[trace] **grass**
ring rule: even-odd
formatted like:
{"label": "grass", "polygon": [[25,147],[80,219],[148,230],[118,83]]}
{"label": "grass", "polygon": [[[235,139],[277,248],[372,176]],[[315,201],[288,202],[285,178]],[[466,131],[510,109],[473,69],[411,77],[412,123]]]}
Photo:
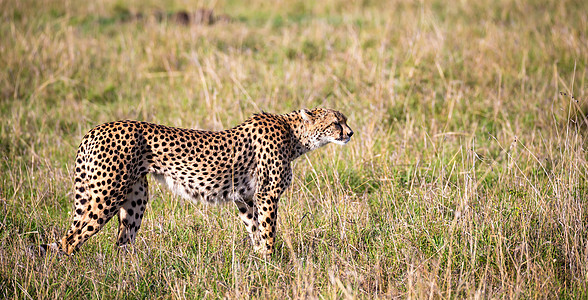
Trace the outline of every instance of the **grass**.
{"label": "grass", "polygon": [[[586,135],[588,38],[588,4],[584,1],[487,1],[446,3],[442,1],[288,1],[270,5],[267,1],[203,1],[196,6],[185,1],[105,1],[78,3],[49,0],[0,1],[0,223],[0,298],[283,298],[425,298],[583,298],[588,296],[588,237]],[[356,134],[346,147],[328,146],[295,160],[293,185],[280,200],[276,254],[267,262],[254,255],[234,206],[193,205],[171,195],[150,178],[150,201],[133,253],[122,253],[114,246],[116,222],[112,222],[72,257],[28,258],[24,252],[28,245],[55,241],[69,225],[72,206],[72,165],[81,136],[96,124],[118,119],[138,119],[175,126],[216,130],[233,126],[260,110],[281,113],[315,105],[344,111]],[[232,16],[233,22],[187,27],[168,21],[129,18],[136,12],[195,10],[199,5]]]}

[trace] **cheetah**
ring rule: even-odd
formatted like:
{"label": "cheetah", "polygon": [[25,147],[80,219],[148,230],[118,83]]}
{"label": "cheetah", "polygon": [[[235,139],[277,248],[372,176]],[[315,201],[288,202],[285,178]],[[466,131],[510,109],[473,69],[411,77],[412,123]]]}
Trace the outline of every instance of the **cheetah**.
{"label": "cheetah", "polygon": [[291,162],[301,155],[330,143],[345,145],[354,133],[347,123],[347,118],[338,111],[322,108],[316,108],[311,110],[304,109],[281,115],[262,112],[255,115],[234,128],[221,131],[210,131],[176,128],[144,122],[127,120],[102,124],[92,129],[84,136],[77,152],[75,164],[75,202],[73,223],[61,240],[53,244],[40,246],[43,252],[49,249],[70,255],[79,249],[82,244],[99,231],[116,214],[119,220],[117,245],[122,246],[133,243],[140,226],[148,199],[148,183],[145,175],[149,174],[171,189],[173,193],[194,202],[219,203],[235,202],[256,253],[267,257],[273,253],[276,225],[278,201],[283,192],[290,186],[292,179]]}

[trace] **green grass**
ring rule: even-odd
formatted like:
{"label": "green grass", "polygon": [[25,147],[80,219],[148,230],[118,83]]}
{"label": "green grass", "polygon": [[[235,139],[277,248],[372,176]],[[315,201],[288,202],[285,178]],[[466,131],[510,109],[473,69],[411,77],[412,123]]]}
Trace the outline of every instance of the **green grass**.
{"label": "green grass", "polygon": [[[307,298],[383,298],[396,297],[475,298],[584,298],[588,296],[588,198],[586,142],[588,32],[586,1],[488,1],[466,2],[422,1],[289,1],[272,4],[266,1],[203,1],[201,5],[232,16],[233,22],[187,27],[150,18],[135,20],[133,14],[197,9],[184,1],[105,1],[82,3],[25,0],[0,2],[0,210],[0,298]],[[254,254],[234,206],[193,205],[173,196],[150,178],[150,200],[133,253],[115,248],[116,221],[111,222],[73,257],[28,258],[26,246],[57,240],[71,223],[73,162],[79,140],[94,125],[118,119],[136,119],[176,126],[216,130],[233,126],[260,110],[278,113],[318,106],[337,109],[346,114],[356,134],[346,147],[331,145],[295,160],[293,185],[280,200],[276,253],[267,262]],[[577,102],[559,92],[575,95]]]}

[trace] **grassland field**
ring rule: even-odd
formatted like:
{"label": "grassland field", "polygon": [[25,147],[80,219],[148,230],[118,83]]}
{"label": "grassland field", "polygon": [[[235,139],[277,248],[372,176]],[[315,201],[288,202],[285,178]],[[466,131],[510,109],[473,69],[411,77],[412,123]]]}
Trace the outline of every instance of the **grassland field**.
{"label": "grassland field", "polygon": [[[406,1],[340,0],[308,1],[102,0],[98,1],[0,0],[0,299],[199,298],[439,298],[588,298],[588,224],[587,143],[588,1],[555,0]],[[150,177],[150,200],[133,252],[120,252],[115,245],[117,221],[111,222],[74,256],[28,257],[27,245],[55,242],[64,233],[72,218],[74,156],[82,136],[96,124],[119,119],[136,119],[179,127],[218,130],[235,126],[259,110],[276,113],[315,107],[335,108],[346,114],[356,134],[346,146],[329,145],[295,160],[293,185],[280,199],[276,252],[268,261],[254,254],[234,205],[214,206],[190,203],[172,195]],[[200,8],[212,9],[216,15],[227,14],[230,21],[185,26],[169,18],[154,17],[160,12],[195,11]]]}

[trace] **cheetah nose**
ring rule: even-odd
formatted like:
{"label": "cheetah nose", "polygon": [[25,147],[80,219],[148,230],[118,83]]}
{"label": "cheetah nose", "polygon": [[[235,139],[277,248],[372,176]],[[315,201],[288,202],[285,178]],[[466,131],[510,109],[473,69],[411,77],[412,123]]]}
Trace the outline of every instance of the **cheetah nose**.
{"label": "cheetah nose", "polygon": [[349,137],[353,136],[354,132],[352,131],[351,130],[348,134]]}

